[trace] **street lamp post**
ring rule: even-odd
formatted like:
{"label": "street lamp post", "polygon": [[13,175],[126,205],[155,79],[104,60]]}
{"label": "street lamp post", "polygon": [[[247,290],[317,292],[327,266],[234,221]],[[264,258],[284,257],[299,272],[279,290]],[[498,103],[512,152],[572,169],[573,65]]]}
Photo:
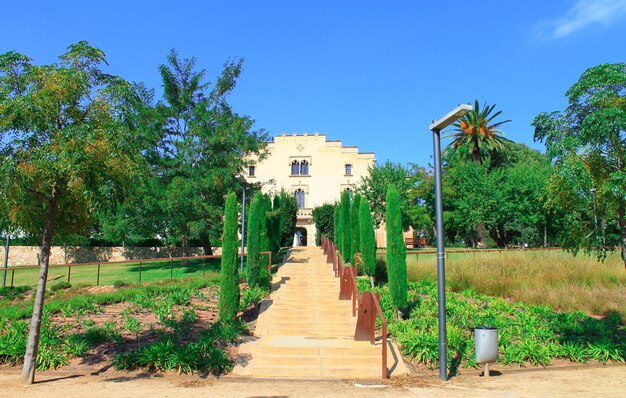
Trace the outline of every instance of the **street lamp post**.
{"label": "street lamp post", "polygon": [[457,107],[440,119],[433,121],[429,128],[433,134],[434,168],[435,186],[436,230],[437,254],[437,278],[438,300],[439,345],[439,377],[441,381],[447,381],[447,358],[446,315],[445,288],[445,260],[442,195],[441,159],[440,136],[441,130],[467,114],[473,108],[468,104],[462,104]]}

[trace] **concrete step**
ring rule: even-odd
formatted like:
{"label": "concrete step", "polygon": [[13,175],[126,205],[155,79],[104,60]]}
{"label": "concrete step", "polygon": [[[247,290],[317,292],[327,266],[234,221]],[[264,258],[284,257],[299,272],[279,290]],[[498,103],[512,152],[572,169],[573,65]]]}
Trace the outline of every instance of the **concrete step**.
{"label": "concrete step", "polygon": [[256,360],[255,364],[264,365],[287,365],[298,366],[307,365],[330,366],[338,366],[347,364],[361,366],[371,366],[375,367],[380,365],[382,359],[379,352],[378,355],[362,356],[344,356],[296,355],[282,355],[278,354],[272,355],[259,355],[255,358]]}
{"label": "concrete step", "polygon": [[255,364],[251,370],[253,375],[257,377],[296,378],[305,378],[318,379],[322,378],[337,379],[372,379],[381,378],[381,368],[373,366],[351,365],[317,366],[319,365],[303,365],[299,366],[293,365],[257,365]]}

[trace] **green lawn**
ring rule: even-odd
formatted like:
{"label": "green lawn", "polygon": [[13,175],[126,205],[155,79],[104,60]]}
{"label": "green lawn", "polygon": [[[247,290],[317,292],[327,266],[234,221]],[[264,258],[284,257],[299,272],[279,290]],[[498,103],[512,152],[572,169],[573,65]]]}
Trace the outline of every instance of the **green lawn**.
{"label": "green lawn", "polygon": [[[72,268],[51,266],[48,275],[48,286],[50,287],[60,282],[68,282],[68,272],[70,284],[95,285],[112,285],[117,281],[122,281],[128,283],[138,283],[141,274],[141,282],[151,282],[168,279],[178,279],[190,277],[198,277],[219,278],[221,259],[192,259],[185,263],[180,260],[168,261],[154,261],[142,262],[141,267],[139,262],[119,263],[101,263],[100,268],[100,274],[98,282],[98,265],[73,266]],[[7,277],[7,284],[10,285],[13,278],[13,286],[36,286],[40,269],[16,269],[12,278],[13,271],[9,271]]]}

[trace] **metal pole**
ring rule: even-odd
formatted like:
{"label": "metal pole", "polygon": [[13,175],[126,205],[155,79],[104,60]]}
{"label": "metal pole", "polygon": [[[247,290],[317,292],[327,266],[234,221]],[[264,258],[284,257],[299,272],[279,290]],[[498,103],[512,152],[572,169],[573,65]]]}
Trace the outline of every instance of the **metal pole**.
{"label": "metal pole", "polygon": [[6,237],[5,248],[4,270],[3,274],[3,278],[2,287],[6,287],[7,270],[8,266],[9,249],[10,241],[10,235],[7,233]]}
{"label": "metal pole", "polygon": [[243,188],[242,211],[242,219],[241,236],[242,234],[241,241],[241,251],[240,270],[240,274],[243,275],[244,273],[244,263],[245,241],[245,232],[246,200],[246,185],[247,184],[243,183]]}
{"label": "metal pole", "polygon": [[440,130],[434,128],[433,133],[434,161],[435,160],[434,170],[435,182],[436,227],[437,257],[437,278],[438,300],[439,345],[439,379],[442,381],[447,381],[447,356],[446,315],[445,288],[445,262],[444,239],[443,216],[442,191],[441,160],[440,135]]}

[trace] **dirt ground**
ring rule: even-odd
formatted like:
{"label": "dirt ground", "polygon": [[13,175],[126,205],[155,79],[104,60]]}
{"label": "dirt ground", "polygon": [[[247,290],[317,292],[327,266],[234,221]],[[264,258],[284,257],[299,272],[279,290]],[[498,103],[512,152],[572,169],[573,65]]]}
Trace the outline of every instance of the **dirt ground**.
{"label": "dirt ground", "polygon": [[427,398],[484,397],[585,397],[622,398],[626,396],[626,364],[603,366],[585,366],[507,371],[500,373],[495,369],[495,376],[486,379],[476,372],[469,373],[456,377],[444,384],[437,381],[436,375],[422,375],[393,381],[388,385],[381,385],[375,382],[335,381],[315,381],[255,380],[226,377],[218,379],[172,374],[160,375],[138,372],[121,372],[107,371],[100,374],[60,371],[37,373],[36,384],[26,387],[19,384],[19,368],[0,368],[0,396],[16,398],[37,396],[70,398],[87,396],[91,398],[108,397],[207,397],[306,397],[423,397]]}

